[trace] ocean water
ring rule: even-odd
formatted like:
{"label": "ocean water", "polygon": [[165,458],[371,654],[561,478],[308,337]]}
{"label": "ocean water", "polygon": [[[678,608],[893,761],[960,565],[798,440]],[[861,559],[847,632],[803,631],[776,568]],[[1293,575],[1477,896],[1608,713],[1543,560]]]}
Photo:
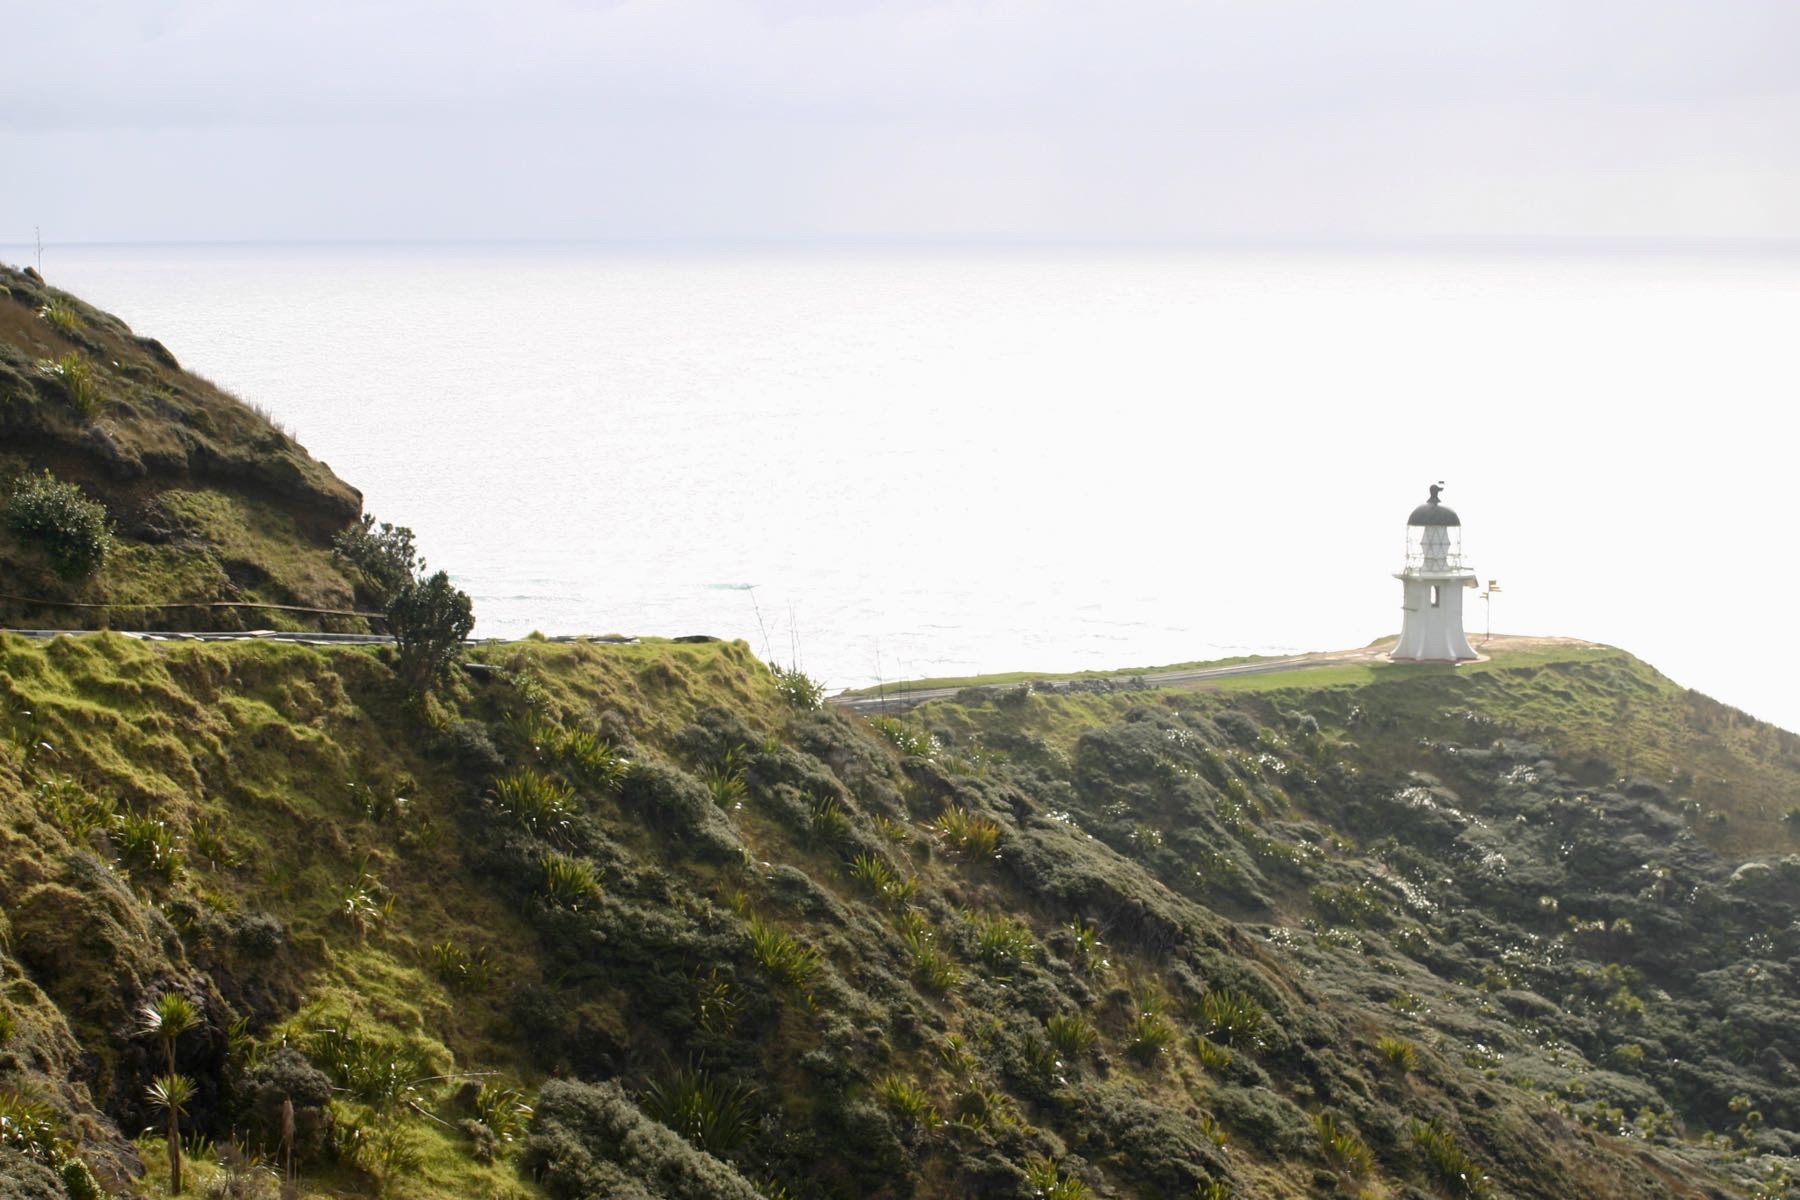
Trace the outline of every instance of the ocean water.
{"label": "ocean water", "polygon": [[[98,246],[47,250],[45,274],[168,344],[185,364],[264,407],[365,495],[370,511],[415,529],[428,557],[474,595],[481,633],[720,634],[843,687],[927,675],[1140,666],[1237,654],[1345,648],[1398,630],[1404,519],[1435,479],[1464,519],[1465,554],[1500,590],[1491,603],[1495,630],[1586,637],[1630,648],[1677,679],[1791,728],[1800,728],[1800,657],[1787,626],[1796,589],[1793,407],[1800,394],[1800,257],[1743,253],[1434,253],[981,249],[618,249],[587,246]],[[1471,630],[1488,619],[1471,597]]]}

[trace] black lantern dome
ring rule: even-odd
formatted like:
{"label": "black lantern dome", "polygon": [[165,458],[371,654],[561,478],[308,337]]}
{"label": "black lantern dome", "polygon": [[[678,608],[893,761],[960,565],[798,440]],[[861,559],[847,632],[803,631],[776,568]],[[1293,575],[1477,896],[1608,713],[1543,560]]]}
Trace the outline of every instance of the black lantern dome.
{"label": "black lantern dome", "polygon": [[1460,519],[1454,510],[1440,502],[1439,497],[1443,484],[1430,485],[1428,501],[1415,508],[1408,519],[1408,525],[1415,527],[1460,527]]}

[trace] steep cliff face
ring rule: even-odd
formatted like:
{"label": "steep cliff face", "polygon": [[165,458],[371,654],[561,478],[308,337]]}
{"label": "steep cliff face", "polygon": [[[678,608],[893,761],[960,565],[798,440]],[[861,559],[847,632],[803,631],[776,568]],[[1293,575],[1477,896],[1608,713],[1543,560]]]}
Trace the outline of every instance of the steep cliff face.
{"label": "steep cliff face", "polygon": [[[42,645],[0,638],[0,906],[7,918],[0,1094],[40,1102],[62,1153],[160,1195],[164,1169],[146,1091],[165,1053],[138,1014],[177,991],[201,1014],[173,1043],[177,1070],[196,1082],[184,1128],[274,1161],[284,1099],[296,1112],[295,1166],[302,1194],[831,1197],[1778,1196],[1800,1137],[1796,984],[1800,874],[1778,805],[1800,782],[1796,739],[1681,690],[1616,650],[1550,651],[1459,671],[1376,669],[1363,681],[1270,679],[1244,691],[1051,696],[976,690],[894,722],[795,708],[743,645],[520,645],[483,648],[484,666],[422,709],[402,698],[380,650],[146,644],[100,635]],[[205,1186],[262,1186],[200,1147]],[[18,1149],[0,1154],[0,1180],[43,1164]]]}
{"label": "steep cliff face", "polygon": [[[157,340],[135,334],[122,321],[40,281],[33,272],[0,266],[0,493],[22,474],[46,470],[104,504],[113,529],[115,550],[98,572],[67,579],[37,545],[0,520],[1,624],[80,628],[106,623],[128,628],[315,627],[333,618],[248,608],[199,607],[233,600],[330,609],[355,609],[354,587],[329,556],[330,537],[360,515],[361,498],[265,416],[187,370]],[[337,619],[337,627],[360,628],[355,619]]]}

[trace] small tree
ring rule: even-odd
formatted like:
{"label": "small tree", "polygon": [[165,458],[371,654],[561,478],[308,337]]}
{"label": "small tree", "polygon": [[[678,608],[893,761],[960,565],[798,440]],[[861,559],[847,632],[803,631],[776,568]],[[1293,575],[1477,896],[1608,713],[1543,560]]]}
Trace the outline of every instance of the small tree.
{"label": "small tree", "polygon": [[387,621],[398,645],[398,674],[412,691],[422,694],[445,675],[456,660],[475,623],[469,596],[452,585],[446,573],[440,570],[429,577],[410,581],[387,603]]}
{"label": "small tree", "polygon": [[169,991],[141,1009],[142,1032],[157,1038],[164,1048],[167,1074],[172,1076],[176,1073],[175,1044],[180,1035],[196,1027],[200,1020],[199,1009],[180,992]]}
{"label": "small tree", "polygon": [[366,513],[357,524],[334,538],[334,556],[356,567],[383,606],[387,624],[398,645],[397,673],[411,691],[423,695],[447,673],[473,627],[472,604],[467,594],[453,587],[443,570],[427,576],[425,561],[418,555],[412,530],[376,520]]}
{"label": "small tree", "polygon": [[182,1075],[170,1074],[156,1078],[146,1091],[152,1107],[167,1115],[166,1136],[170,1170],[170,1192],[177,1194],[183,1191],[181,1148],[179,1118],[186,1113],[186,1106],[195,1096],[195,1087],[191,1080]]}
{"label": "small tree", "polygon": [[379,601],[386,604],[424,571],[425,563],[417,555],[413,532],[408,528],[385,523],[376,524],[373,515],[364,513],[358,524],[339,533],[333,541],[334,556],[357,567],[362,573]]}

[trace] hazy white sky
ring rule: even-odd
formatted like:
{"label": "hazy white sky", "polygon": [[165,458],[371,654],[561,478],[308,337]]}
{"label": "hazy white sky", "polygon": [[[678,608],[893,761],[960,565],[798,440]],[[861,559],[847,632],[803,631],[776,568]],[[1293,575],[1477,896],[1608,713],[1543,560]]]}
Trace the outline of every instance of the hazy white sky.
{"label": "hazy white sky", "polygon": [[49,242],[168,239],[1009,237],[1098,239],[1448,237],[1800,237],[1800,4],[1790,0],[1127,0],[948,2],[837,0],[307,0],[306,4],[240,0],[5,0],[7,67],[0,75],[0,242],[24,241],[38,224]]}

